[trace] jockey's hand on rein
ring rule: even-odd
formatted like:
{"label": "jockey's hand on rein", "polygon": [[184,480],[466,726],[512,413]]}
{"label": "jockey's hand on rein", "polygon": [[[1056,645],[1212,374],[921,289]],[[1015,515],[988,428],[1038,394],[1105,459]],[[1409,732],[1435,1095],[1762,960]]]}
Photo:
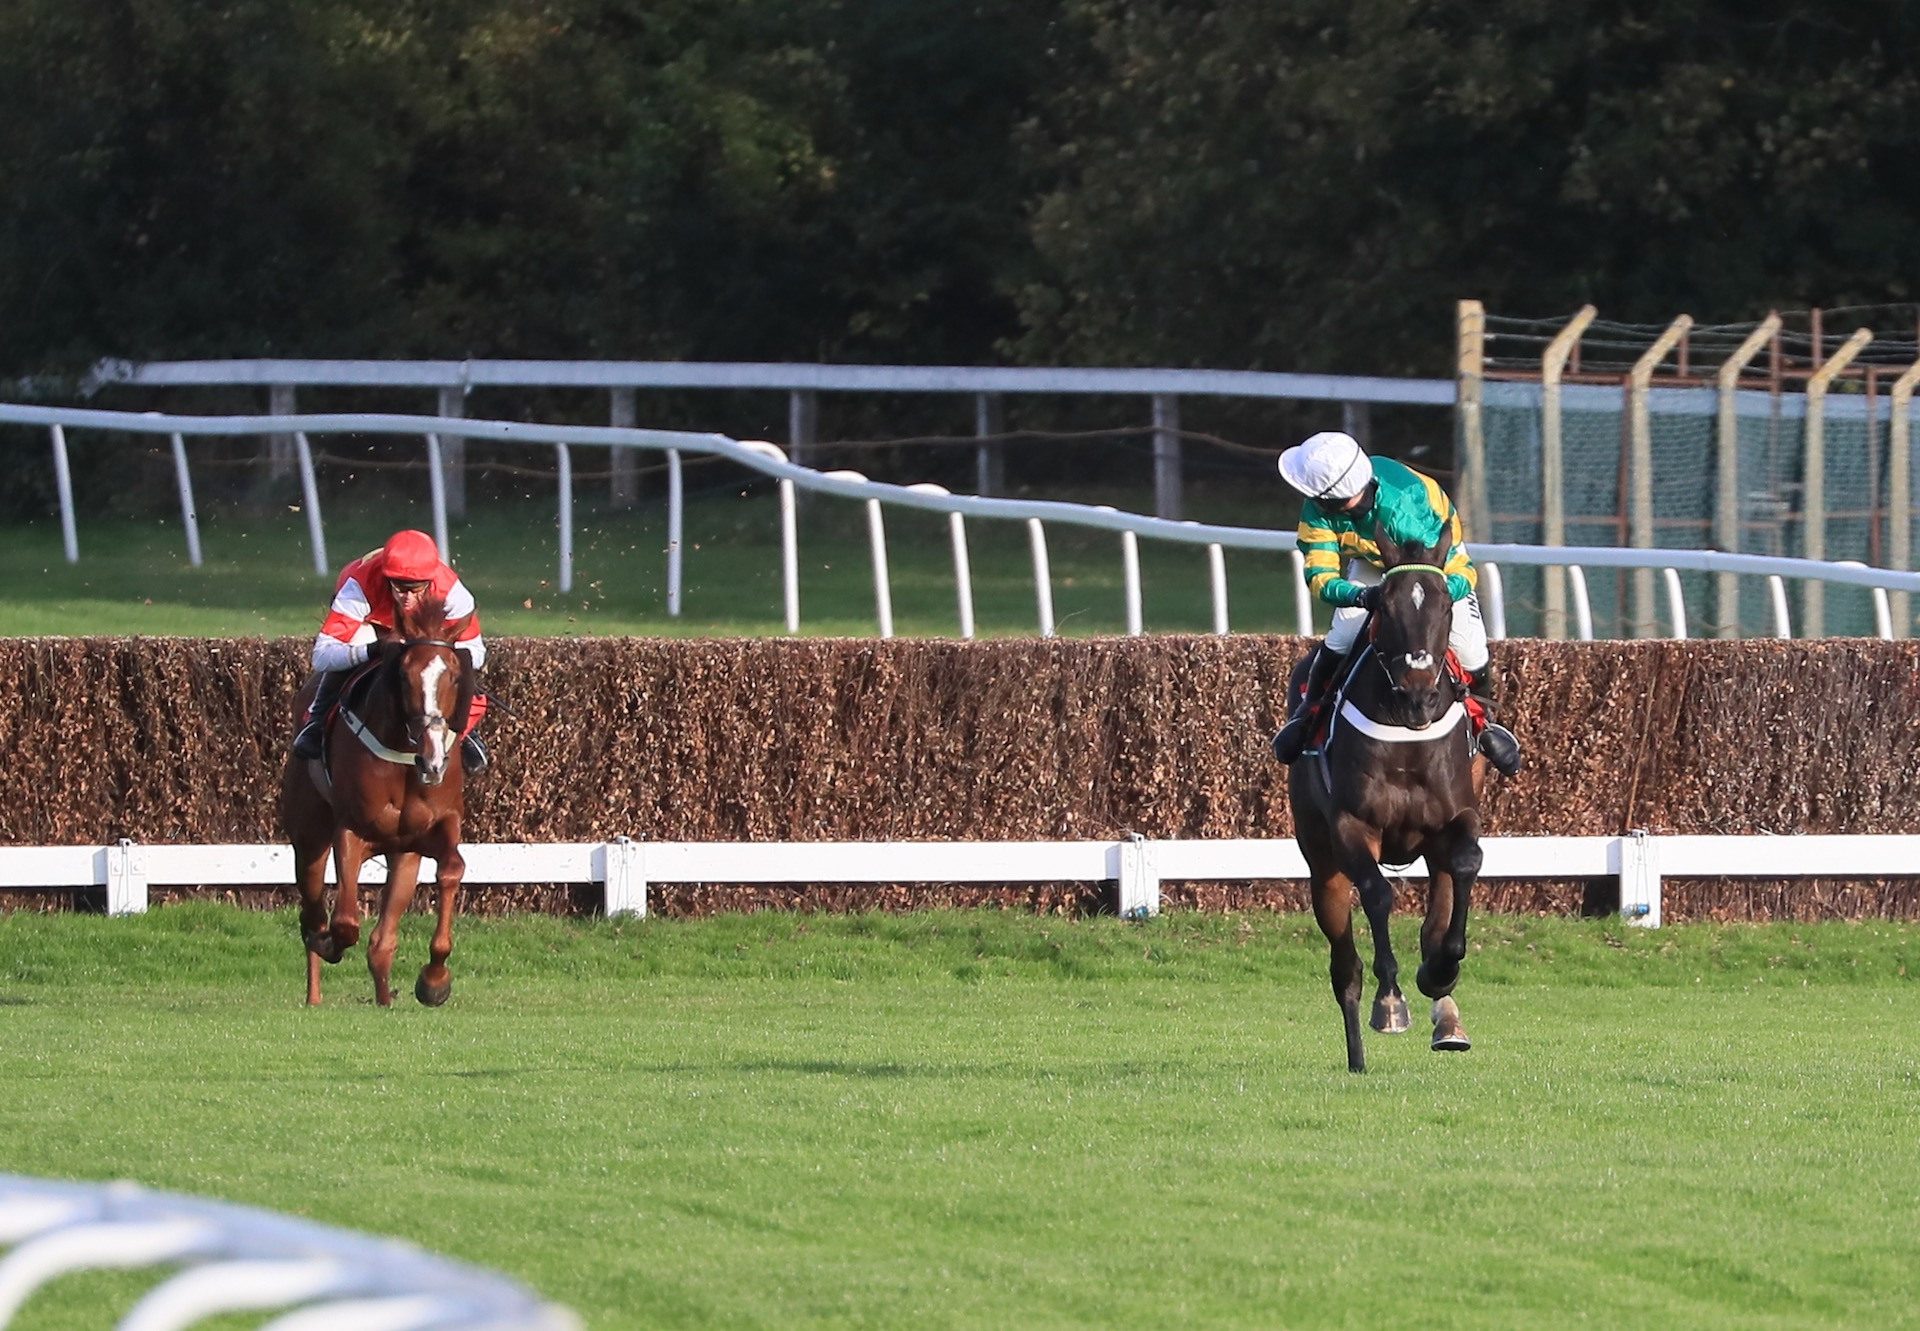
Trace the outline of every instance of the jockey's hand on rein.
{"label": "jockey's hand on rein", "polygon": [[1380,586],[1361,586],[1358,591],[1353,603],[1357,607],[1370,612],[1376,608],[1380,598],[1381,590]]}

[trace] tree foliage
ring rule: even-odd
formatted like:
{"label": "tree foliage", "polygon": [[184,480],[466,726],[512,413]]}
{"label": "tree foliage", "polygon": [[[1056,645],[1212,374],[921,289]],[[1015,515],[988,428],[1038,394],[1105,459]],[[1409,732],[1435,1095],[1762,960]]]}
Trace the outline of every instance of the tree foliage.
{"label": "tree foliage", "polygon": [[1834,7],[1815,0],[1490,0],[1472,7],[1423,0],[573,0],[14,0],[0,9],[0,373],[79,368],[98,356],[537,356],[1211,365],[1385,373],[1444,369],[1453,301],[1470,295],[1510,312],[1551,313],[1591,300],[1613,317],[1734,319],[1777,306],[1911,301],[1920,104],[1915,19],[1899,4]]}

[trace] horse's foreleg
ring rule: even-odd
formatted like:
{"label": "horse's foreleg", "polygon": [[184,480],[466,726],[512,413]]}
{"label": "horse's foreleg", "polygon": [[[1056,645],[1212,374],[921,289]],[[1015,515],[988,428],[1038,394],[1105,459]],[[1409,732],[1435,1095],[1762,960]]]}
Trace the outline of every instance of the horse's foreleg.
{"label": "horse's foreleg", "polygon": [[390,983],[391,970],[397,947],[399,925],[413,898],[417,884],[420,866],[419,853],[389,853],[387,882],[381,893],[377,920],[368,942],[368,967],[374,983],[376,1003],[383,1007],[391,1006],[393,999]]}
{"label": "horse's foreleg", "polygon": [[451,978],[447,963],[452,950],[452,925],[464,876],[464,862],[455,839],[442,858],[438,859],[437,890],[438,921],[430,946],[430,963],[421,970],[416,982],[416,997],[423,1005],[434,1007],[444,1004],[450,996]]}
{"label": "horse's foreleg", "polygon": [[1410,1025],[1408,1008],[1398,982],[1398,962],[1391,943],[1390,921],[1393,904],[1393,888],[1378,865],[1378,835],[1357,820],[1343,816],[1337,829],[1338,848],[1343,868],[1357,887],[1373,943],[1374,955],[1373,971],[1377,984],[1370,1022],[1375,1030],[1392,1035],[1406,1031]]}
{"label": "horse's foreleg", "polygon": [[359,941],[361,917],[359,894],[360,875],[369,850],[366,841],[356,834],[343,828],[335,834],[333,850],[337,878],[335,904],[329,931],[335,946],[334,955],[328,960],[335,961]]}
{"label": "horse's foreleg", "polygon": [[321,1003],[320,969],[322,961],[338,961],[339,950],[326,926],[328,915],[326,900],[325,870],[330,849],[328,842],[323,839],[316,843],[295,843],[294,848],[296,864],[296,884],[300,897],[300,933],[307,952],[308,966],[307,1004],[313,1006]]}
{"label": "horse's foreleg", "polygon": [[1345,874],[1335,869],[1313,866],[1312,899],[1316,919],[1330,946],[1330,977],[1334,994],[1342,1012],[1349,1070],[1356,1073],[1366,1071],[1359,1015],[1363,973],[1352,930],[1352,882]]}

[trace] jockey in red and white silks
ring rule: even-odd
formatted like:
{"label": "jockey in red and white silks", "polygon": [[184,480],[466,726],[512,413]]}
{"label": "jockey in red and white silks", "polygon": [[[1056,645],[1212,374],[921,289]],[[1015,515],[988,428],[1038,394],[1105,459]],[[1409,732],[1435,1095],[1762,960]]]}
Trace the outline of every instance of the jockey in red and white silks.
{"label": "jockey in red and white silks", "polygon": [[316,671],[346,670],[366,662],[372,642],[396,632],[396,582],[399,596],[436,596],[444,601],[449,621],[472,615],[457,644],[470,654],[474,668],[483,666],[486,653],[474,597],[450,566],[441,560],[431,536],[410,529],[395,534],[385,545],[348,563],[340,574],[332,603],[313,645],[312,664]]}
{"label": "jockey in red and white silks", "polygon": [[[456,645],[469,656],[476,671],[485,663],[486,650],[474,597],[451,567],[441,558],[433,538],[415,529],[396,532],[385,545],[348,563],[339,575],[334,595],[312,650],[312,667],[321,677],[318,690],[293,748],[296,754],[314,759],[322,755],[325,719],[350,673],[368,660],[374,643],[396,636],[400,611],[434,596],[444,601],[449,622],[465,619]],[[475,691],[463,736],[463,759],[468,776],[484,772],[490,758],[472,729],[486,712],[486,697]]]}

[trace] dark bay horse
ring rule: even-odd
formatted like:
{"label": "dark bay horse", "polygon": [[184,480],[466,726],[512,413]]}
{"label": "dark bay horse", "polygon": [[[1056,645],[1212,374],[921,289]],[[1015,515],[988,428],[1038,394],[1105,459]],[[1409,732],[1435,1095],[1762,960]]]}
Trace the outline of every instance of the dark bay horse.
{"label": "dark bay horse", "polygon": [[[464,872],[460,841],[465,796],[459,736],[471,703],[475,679],[469,658],[454,646],[467,621],[447,622],[444,603],[430,598],[412,616],[402,615],[397,638],[376,644],[369,662],[346,688],[329,724],[324,760],[290,757],[283,774],[280,816],[294,853],[301,904],[300,928],[308,953],[308,1004],[321,1003],[321,962],[334,963],[360,939],[359,877],[369,856],[386,855],[388,871],[367,953],[378,1005],[391,1006],[390,978],[400,920],[412,902],[424,854],[438,864],[438,924],[414,992],[421,1003],[437,1007],[449,998],[452,921]],[[330,853],[339,885],[330,920],[324,879]],[[302,715],[316,683],[310,680],[298,699]]]}
{"label": "dark bay horse", "polygon": [[1485,766],[1475,758],[1460,689],[1446,667],[1452,605],[1443,569],[1452,537],[1444,528],[1438,547],[1404,547],[1376,538],[1387,569],[1364,639],[1353,653],[1333,705],[1330,735],[1319,756],[1303,756],[1291,768],[1290,799],[1296,838],[1311,870],[1313,909],[1331,948],[1331,981],[1344,1018],[1349,1070],[1366,1070],[1358,1013],[1363,979],[1351,918],[1356,888],[1373,938],[1376,991],[1370,1024],[1378,1031],[1398,1034],[1411,1024],[1388,931],[1394,891],[1380,866],[1425,859],[1430,884],[1416,984],[1432,1001],[1433,1049],[1464,1050],[1470,1046],[1452,995],[1466,950],[1466,926],[1471,889],[1481,867],[1479,796]]}

